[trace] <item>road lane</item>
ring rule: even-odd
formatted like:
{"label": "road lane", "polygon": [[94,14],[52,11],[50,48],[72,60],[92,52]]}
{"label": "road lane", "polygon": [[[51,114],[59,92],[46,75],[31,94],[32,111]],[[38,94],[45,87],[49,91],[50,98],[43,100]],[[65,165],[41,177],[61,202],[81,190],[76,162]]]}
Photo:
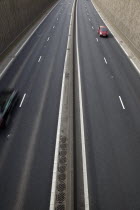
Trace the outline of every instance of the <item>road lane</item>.
{"label": "road lane", "polygon": [[[140,197],[140,180],[139,182],[140,172],[139,164],[140,156],[140,141],[139,143],[140,134],[139,127],[140,123],[139,114],[140,110],[139,106],[140,102],[140,79],[136,71],[111,34],[108,39],[104,38],[98,38],[97,31],[98,26],[103,24],[100,18],[97,14],[90,1],[85,1],[83,0],[78,2],[78,23],[79,45],[79,51],[81,71],[84,115],[85,125],[86,144],[88,179],[90,202],[90,209],[106,209],[110,210],[114,209],[125,210],[140,209],[139,195]],[[124,110],[121,104],[126,105]]]}
{"label": "road lane", "polygon": [[84,122],[83,111],[83,100],[82,96],[81,79],[80,66],[79,49],[78,32],[78,5],[77,7],[78,3],[77,1],[76,8],[76,46],[77,62],[77,72],[78,78],[79,100],[80,117],[81,131],[81,140],[82,160],[83,176],[84,195],[85,209],[85,210],[89,210],[89,192],[88,188],[87,171],[87,162],[86,157],[85,140]]}
{"label": "road lane", "polygon": [[[50,194],[53,165],[56,134],[60,97],[61,86],[67,40],[70,17],[68,14],[71,12],[71,5],[64,1],[64,4],[60,6],[60,2],[57,7],[47,19],[31,39],[26,47],[21,52],[1,80],[0,90],[4,87],[16,87],[20,92],[22,102],[22,97],[27,93],[21,108],[17,108],[17,111],[13,117],[9,126],[6,130],[0,133],[0,194],[1,200],[0,205],[0,209],[4,210],[11,209],[38,209],[49,209]],[[41,61],[38,64],[38,60],[41,55],[42,57]],[[37,34],[42,34],[41,39]],[[61,17],[59,14],[62,7]],[[48,37],[50,37],[49,43],[47,41]],[[56,20],[59,15],[59,21]],[[56,28],[52,28],[55,24]]]}

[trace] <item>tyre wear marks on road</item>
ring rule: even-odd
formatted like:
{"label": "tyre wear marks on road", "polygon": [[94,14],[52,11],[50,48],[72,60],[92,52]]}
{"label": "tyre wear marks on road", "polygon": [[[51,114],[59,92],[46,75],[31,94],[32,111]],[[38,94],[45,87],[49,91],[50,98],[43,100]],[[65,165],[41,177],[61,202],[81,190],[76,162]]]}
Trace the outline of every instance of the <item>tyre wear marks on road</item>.
{"label": "tyre wear marks on road", "polygon": [[33,160],[34,160],[37,142],[38,140],[37,135],[39,131],[40,126],[43,114],[44,106],[46,100],[46,96],[48,91],[49,84],[51,73],[50,75],[50,71],[46,79],[48,81],[44,87],[40,103],[40,107],[38,111],[38,114],[33,123],[33,128],[30,136],[28,148],[26,152],[26,158],[22,167],[22,170],[20,180],[17,191],[17,193],[13,208],[10,209],[19,210],[23,210],[24,202],[26,194],[26,191],[28,187],[28,184],[30,176]]}
{"label": "tyre wear marks on road", "polygon": [[23,96],[23,97],[19,106],[21,109],[21,107],[26,96],[26,92]]}
{"label": "tyre wear marks on road", "polygon": [[104,60],[107,65],[107,61],[105,57],[104,56]]}
{"label": "tyre wear marks on road", "polygon": [[84,192],[85,206],[85,210],[89,210],[89,196],[88,187],[87,170],[86,154],[85,143],[85,136],[84,125],[83,110],[82,93],[81,83],[80,66],[79,48],[78,43],[78,25],[77,8],[78,3],[77,1],[76,10],[76,46],[77,62],[78,78],[79,94],[79,102],[80,114],[80,118],[81,126],[80,124],[81,130],[81,138],[82,154],[82,160],[83,172],[83,176]]}
{"label": "tyre wear marks on road", "polygon": [[40,62],[42,58],[42,56],[40,56],[38,62]]}
{"label": "tyre wear marks on road", "polygon": [[123,109],[125,109],[125,107],[123,102],[121,96],[119,96],[120,101]]}

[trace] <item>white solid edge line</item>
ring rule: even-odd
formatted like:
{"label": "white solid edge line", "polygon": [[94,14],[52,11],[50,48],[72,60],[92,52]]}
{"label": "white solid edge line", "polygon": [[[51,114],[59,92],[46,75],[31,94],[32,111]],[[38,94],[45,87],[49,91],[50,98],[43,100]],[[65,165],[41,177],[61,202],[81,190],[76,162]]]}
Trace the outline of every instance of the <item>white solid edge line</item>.
{"label": "white solid edge line", "polygon": [[19,107],[21,107],[26,96],[26,92],[23,97]]}
{"label": "white solid edge line", "polygon": [[81,136],[82,150],[83,166],[83,174],[84,190],[85,206],[85,210],[89,210],[89,197],[87,176],[87,169],[86,158],[85,141],[84,124],[83,116],[83,112],[82,95],[81,84],[80,67],[79,55],[78,42],[78,29],[77,12],[77,6],[78,2],[77,0],[76,9],[76,34],[77,56],[78,76],[79,84],[78,82],[79,86],[79,94],[80,110],[80,114],[81,130]]}
{"label": "white solid edge line", "polygon": [[0,78],[1,78],[8,68],[11,64],[13,62],[14,58],[13,57],[10,61],[0,74]]}
{"label": "white solid edge line", "polygon": [[[66,64],[68,59],[68,55],[69,51],[66,51],[66,53],[64,65],[64,69],[62,81],[61,93],[60,102],[59,110],[58,121],[57,129],[56,140],[55,150],[54,161],[53,172],[52,183],[51,194],[50,205],[49,210],[54,210],[55,208],[55,195],[56,189],[57,173],[58,160],[59,150],[59,141],[60,135],[61,123],[62,109],[64,93],[65,81]],[[70,33],[72,18],[73,16],[71,15],[70,23],[69,28],[69,33],[67,34],[71,34]],[[73,4],[72,10],[71,14],[73,14],[74,10],[74,2]],[[69,41],[70,37],[68,36],[67,47],[68,49]]]}
{"label": "white solid edge line", "polygon": [[[109,23],[105,23],[113,35],[115,39],[118,43],[119,45],[125,53],[131,62],[138,72],[139,74],[140,72],[140,70],[133,60],[129,58],[129,56],[127,52],[124,47],[120,44],[120,42],[115,36],[115,35],[110,28],[108,24]],[[104,23],[105,21],[100,14],[96,8],[96,7],[93,3],[92,1],[91,1],[93,5],[93,6],[98,14],[102,20]]]}
{"label": "white solid edge line", "polygon": [[120,101],[123,108],[124,110],[125,108],[125,107],[121,98],[121,96],[119,96]]}
{"label": "white solid edge line", "polygon": [[7,65],[0,74],[0,79],[2,76],[6,71],[11,64],[15,58],[20,52],[24,46],[25,46],[28,41],[38,28],[48,16],[59,3],[58,1],[54,6],[53,8],[52,6],[52,8],[49,12],[42,20],[39,24],[33,31],[26,40],[15,54],[15,57],[11,59]]}
{"label": "white solid edge line", "polygon": [[50,11],[43,19],[39,24],[30,35],[20,48],[15,55],[16,57],[18,55],[21,50],[25,45],[34,33],[44,21],[52,11],[58,4],[59,2],[58,3],[54,5],[54,6]]}

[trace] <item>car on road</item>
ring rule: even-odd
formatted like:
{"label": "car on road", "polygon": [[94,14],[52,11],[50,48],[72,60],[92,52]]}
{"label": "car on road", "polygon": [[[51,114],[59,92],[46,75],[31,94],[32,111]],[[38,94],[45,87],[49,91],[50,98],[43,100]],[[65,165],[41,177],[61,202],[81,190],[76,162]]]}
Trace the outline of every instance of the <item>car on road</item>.
{"label": "car on road", "polygon": [[0,92],[0,128],[3,128],[7,126],[10,119],[10,117],[18,101],[19,95],[18,97],[18,92],[15,90],[4,90]]}
{"label": "car on road", "polygon": [[98,32],[99,36],[103,36],[107,37],[108,35],[108,28],[105,26],[99,26],[98,31],[97,29],[97,34]]}

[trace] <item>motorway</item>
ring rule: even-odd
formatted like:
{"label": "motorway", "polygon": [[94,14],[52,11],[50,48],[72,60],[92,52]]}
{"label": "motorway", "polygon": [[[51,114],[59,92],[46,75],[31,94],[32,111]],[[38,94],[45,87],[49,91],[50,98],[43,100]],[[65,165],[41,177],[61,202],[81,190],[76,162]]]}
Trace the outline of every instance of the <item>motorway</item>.
{"label": "motorway", "polygon": [[0,132],[0,209],[3,210],[23,210],[21,209],[44,210],[49,209],[53,166],[56,135],[60,98],[63,71],[65,58],[69,27],[71,10],[73,1],[66,2],[68,1],[61,0],[37,30],[20,53],[7,71],[1,79],[0,84],[0,89],[7,88],[13,88],[18,89],[21,99],[19,104],[6,130]]}
{"label": "motorway", "polygon": [[[89,206],[89,210],[140,210],[140,204],[140,119],[139,115],[140,111],[140,78],[138,73],[131,63],[110,32],[109,38],[100,38],[97,34],[97,29],[103,22],[97,13],[90,0],[78,0],[77,8],[78,47],[79,55],[82,97],[85,137]],[[20,93],[20,102],[13,115],[10,123],[8,127],[0,132],[0,210],[49,210],[56,137],[60,98],[62,79],[67,43],[70,19],[73,1],[60,0],[56,6],[37,30],[2,77],[0,81],[0,90],[8,87],[18,89]]]}
{"label": "motorway", "polygon": [[104,24],[92,4],[90,0],[78,0],[78,26],[79,54],[81,75],[83,106],[83,110],[85,130],[85,136],[87,160],[87,170],[89,193],[89,205],[91,210],[136,210],[140,209],[140,128],[140,119],[139,115],[140,111],[140,80],[139,75],[112,35],[110,34],[108,38],[100,38],[97,34],[97,29],[99,26]]}

